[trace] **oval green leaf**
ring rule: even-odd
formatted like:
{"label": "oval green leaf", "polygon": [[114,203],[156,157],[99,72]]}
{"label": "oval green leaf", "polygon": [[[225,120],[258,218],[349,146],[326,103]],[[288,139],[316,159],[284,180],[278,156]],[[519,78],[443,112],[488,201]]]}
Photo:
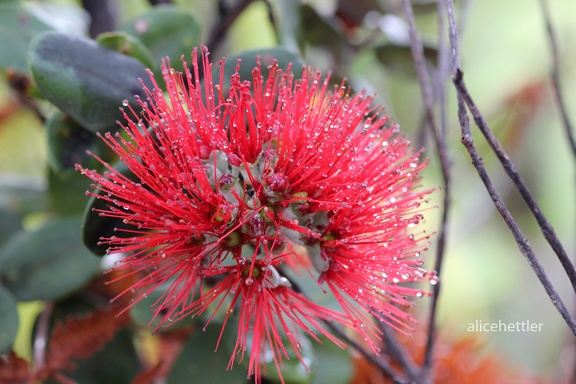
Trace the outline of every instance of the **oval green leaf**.
{"label": "oval green leaf", "polygon": [[3,324],[0,328],[0,354],[7,352],[11,349],[15,339],[19,324],[19,321],[17,309],[16,300],[12,294],[4,287],[0,284],[0,324]]}
{"label": "oval green leaf", "polygon": [[119,31],[115,32],[107,32],[99,35],[96,40],[100,45],[104,47],[134,58],[140,61],[146,68],[154,68],[154,62],[151,53],[146,46],[144,46],[142,42],[125,32]]}
{"label": "oval green leaf", "polygon": [[160,67],[164,58],[169,57],[173,68],[179,71],[183,71],[183,66],[180,59],[182,55],[189,57],[192,51],[199,43],[199,37],[200,29],[199,25],[193,16],[174,6],[168,5],[154,7],[150,12],[146,12],[128,23],[121,29],[140,40],[150,50],[154,63],[153,70],[158,76],[160,73]]}
{"label": "oval green leaf", "polygon": [[0,279],[4,284],[14,295],[19,301],[50,300],[65,296],[84,286],[100,269],[100,260],[92,256],[81,242],[80,231],[81,221],[77,219],[50,219],[40,227],[32,231],[22,231],[10,239],[0,250]]}
{"label": "oval green leaf", "polygon": [[100,167],[100,164],[94,157],[87,154],[88,149],[106,161],[112,160],[113,153],[107,145],[97,136],[77,123],[77,122],[61,112],[57,111],[51,116],[46,125],[49,160],[51,166],[54,171],[64,178],[76,173],[75,168],[75,164],[81,164],[85,167],[93,169]]}
{"label": "oval green leaf", "polygon": [[[237,54],[228,56],[224,65],[224,82],[223,93],[227,94],[230,88],[229,81],[230,77],[235,73],[237,62],[241,60],[239,73],[241,80],[247,80],[252,81],[252,71],[256,66],[259,59],[264,73],[266,73],[266,67],[272,64],[274,59],[278,62],[278,67],[284,70],[290,65],[295,77],[300,77],[302,74],[302,70],[304,63],[301,57],[288,49],[278,47],[276,48],[269,48],[250,50],[237,53]],[[220,70],[219,64],[213,66],[212,76],[216,85],[219,78]]]}
{"label": "oval green leaf", "polygon": [[[82,239],[85,245],[89,249],[96,255],[101,256],[105,255],[108,247],[106,244],[100,244],[100,237],[122,236],[122,232],[117,229],[128,228],[132,227],[123,223],[123,219],[112,218],[99,215],[99,211],[107,209],[109,203],[103,200],[91,196],[85,209],[83,218],[82,229]],[[116,172],[121,173],[132,180],[137,181],[136,175],[129,171],[124,163],[119,162],[113,165]]]}
{"label": "oval green leaf", "polygon": [[119,108],[126,99],[134,109],[140,108],[134,98],[135,94],[143,98],[144,92],[139,77],[151,87],[148,75],[143,65],[137,60],[100,46],[94,40],[68,36],[63,34],[50,32],[36,37],[30,43],[28,53],[31,71],[39,90],[46,98],[85,128],[93,132],[102,132],[116,128],[116,121],[123,118]]}
{"label": "oval green leaf", "polygon": [[48,194],[51,210],[61,216],[72,216],[81,217],[89,200],[85,192],[91,188],[91,181],[87,178],[78,173],[73,173],[64,177],[50,169],[48,173]]}

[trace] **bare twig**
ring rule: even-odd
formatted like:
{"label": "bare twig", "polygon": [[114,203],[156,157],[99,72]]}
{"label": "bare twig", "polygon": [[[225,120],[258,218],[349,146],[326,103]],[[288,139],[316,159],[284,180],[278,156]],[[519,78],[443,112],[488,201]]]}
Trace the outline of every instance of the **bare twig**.
{"label": "bare twig", "polygon": [[540,0],[544,21],[546,26],[547,34],[552,56],[552,67],[551,74],[554,96],[560,112],[563,124],[573,155],[576,157],[576,139],[574,136],[574,129],[569,117],[567,109],[562,94],[559,70],[560,66],[559,61],[559,52],[554,30],[551,20],[550,13],[548,7],[547,0]]}
{"label": "bare twig", "polygon": [[[432,135],[438,157],[440,162],[443,181],[444,194],[443,198],[442,217],[439,231],[434,268],[437,274],[440,275],[444,257],[450,207],[451,193],[450,170],[450,160],[446,144],[445,136],[438,127],[434,114],[434,106],[432,84],[426,66],[423,50],[423,46],[415,23],[412,6],[409,0],[403,0],[404,11],[409,27],[412,55],[416,68],[424,104],[427,123]],[[427,341],[424,362],[422,369],[422,373],[423,377],[428,377],[432,364],[433,349],[435,334],[436,311],[440,294],[441,282],[438,282],[433,289],[433,295],[428,325]]]}
{"label": "bare twig", "polygon": [[417,382],[419,375],[417,367],[412,358],[401,345],[394,332],[390,326],[382,322],[375,316],[373,316],[374,321],[384,335],[385,347],[389,356],[399,364],[403,372],[405,372],[409,379],[413,382]]}
{"label": "bare twig", "polygon": [[214,52],[221,43],[223,38],[228,30],[244,10],[251,4],[253,0],[239,0],[235,6],[230,9],[226,9],[220,1],[220,17],[214,25],[214,27],[206,44],[209,49]]}
{"label": "bare twig", "polygon": [[[466,100],[465,95],[469,95],[463,80],[463,74],[460,68],[457,30],[455,22],[453,0],[447,0],[450,40],[452,49],[453,79],[457,91],[458,109],[458,115],[462,133],[462,142],[468,152],[473,164],[497,209],[512,233],[521,252],[526,258],[551,300],[573,333],[576,335],[576,321],[571,317],[570,313],[547,276],[543,268],[537,259],[531,247],[513,218],[495,187],[484,166],[483,161],[475,147],[470,128],[466,107]],[[482,117],[474,104],[467,106],[475,117]],[[475,119],[478,125],[481,119]]]}
{"label": "bare twig", "polygon": [[[348,336],[340,326],[329,321],[324,321],[324,324],[336,335],[345,341],[350,346],[358,352],[367,360],[379,368],[381,372],[389,377],[395,384],[408,384],[411,382],[399,376],[401,375],[385,361],[375,354],[370,352],[369,350]],[[298,283],[286,273],[286,271],[279,265],[278,270],[282,276],[284,276],[290,283],[294,291],[306,296],[306,292],[304,292]]]}
{"label": "bare twig", "polygon": [[556,234],[554,229],[540,209],[537,203],[531,194],[527,186],[516,169],[514,164],[510,159],[504,150],[477,107],[467,89],[461,77],[457,77],[455,83],[456,88],[466,104],[472,115],[477,125],[502,164],[504,169],[518,190],[537,221],[545,238],[553,249],[568,276],[574,290],[576,293],[576,270],[561,242]]}
{"label": "bare twig", "polygon": [[329,321],[325,321],[326,326],[336,335],[345,341],[350,346],[360,353],[366,359],[377,367],[378,367],[381,372],[387,376],[396,384],[407,384],[412,382],[400,376],[400,373],[396,370],[387,362],[370,351],[353,339],[348,336],[339,326]]}
{"label": "bare twig", "polygon": [[54,307],[54,303],[51,301],[46,301],[43,309],[39,316],[33,343],[33,350],[34,366],[36,370],[40,370],[46,363],[46,350],[48,339],[48,335],[50,320]]}
{"label": "bare twig", "polygon": [[473,117],[478,127],[497,156],[507,174],[511,179],[538,223],[545,238],[557,256],[565,271],[570,281],[575,292],[576,292],[576,270],[554,229],[541,210],[529,190],[527,186],[517,171],[515,166],[488,125],[466,88],[461,76],[459,81],[455,83],[458,92],[465,102]]}
{"label": "bare twig", "polygon": [[434,87],[434,96],[438,103],[439,118],[440,126],[440,132],[443,139],[446,140],[447,130],[447,125],[446,90],[446,83],[450,73],[450,55],[448,41],[445,10],[445,5],[441,0],[437,4],[438,28],[438,67]]}

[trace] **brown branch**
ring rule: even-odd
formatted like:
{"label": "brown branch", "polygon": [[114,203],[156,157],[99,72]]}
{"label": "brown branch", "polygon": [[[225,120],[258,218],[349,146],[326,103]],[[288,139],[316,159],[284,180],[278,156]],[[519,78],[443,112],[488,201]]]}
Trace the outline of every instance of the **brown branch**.
{"label": "brown branch", "polygon": [[550,46],[552,58],[552,65],[551,76],[554,96],[560,112],[565,132],[569,142],[570,147],[574,156],[576,157],[576,139],[574,136],[574,129],[569,117],[566,105],[561,91],[559,55],[557,42],[551,20],[550,13],[548,7],[547,0],[540,0],[542,11],[542,13],[546,27],[548,40]]}
{"label": "brown branch", "polygon": [[543,213],[523,180],[519,174],[515,166],[490,128],[485,119],[474,102],[465,85],[462,76],[455,77],[455,85],[459,94],[463,98],[477,125],[501,163],[505,171],[524,200],[538,223],[545,238],[557,256],[567,275],[576,293],[576,270],[554,229]]}
{"label": "brown branch", "polygon": [[392,359],[394,359],[400,366],[403,371],[413,383],[417,383],[420,375],[412,357],[402,345],[397,338],[394,332],[390,326],[382,322],[375,316],[373,316],[374,321],[382,332],[384,336],[385,345],[386,351]]}
{"label": "brown branch", "polygon": [[411,382],[404,378],[387,362],[373,353],[353,339],[348,336],[339,326],[329,321],[325,321],[326,326],[336,335],[345,341],[346,343],[357,351],[372,364],[379,368],[380,371],[391,379],[394,384],[407,384]]}
{"label": "brown branch", "polygon": [[556,234],[554,229],[550,223],[542,212],[516,168],[490,128],[474,102],[465,85],[461,75],[455,78],[455,85],[459,94],[463,99],[471,113],[478,127],[499,159],[505,171],[513,182],[515,187],[520,193],[538,223],[545,238],[557,256],[571,282],[574,292],[576,292],[576,270],[561,242]]}
{"label": "brown branch", "polygon": [[[474,144],[466,108],[465,95],[469,96],[463,80],[463,74],[460,68],[459,57],[458,38],[454,14],[453,0],[447,0],[449,27],[449,33],[452,50],[453,72],[453,81],[457,90],[458,114],[462,135],[462,142],[471,158],[473,165],[485,186],[495,206],[512,233],[521,252],[525,257],[541,283],[551,300],[575,336],[576,334],[576,321],[571,317],[570,313],[547,276],[543,268],[537,259],[528,241],[524,236],[495,187]],[[481,117],[477,108],[473,105],[474,109],[467,105],[475,117]],[[482,122],[484,119],[476,119],[476,123]]]}
{"label": "brown branch", "polygon": [[[400,376],[398,372],[385,361],[348,336],[340,326],[329,321],[323,320],[324,324],[336,335],[345,341],[350,346],[358,352],[368,361],[378,368],[383,374],[387,376],[396,384],[408,384],[411,382]],[[285,277],[290,283],[294,291],[299,293],[306,297],[306,293],[304,292],[296,281],[286,274],[281,266],[277,268],[281,275]]]}
{"label": "brown branch", "polygon": [[[443,181],[444,194],[443,199],[442,215],[437,244],[434,269],[439,277],[440,275],[444,258],[451,198],[451,179],[450,168],[451,164],[446,143],[446,135],[442,133],[438,127],[434,114],[433,89],[424,58],[423,47],[415,22],[411,2],[407,0],[403,0],[403,6],[408,24],[412,55],[417,72],[425,110],[427,124],[431,132],[438,158],[440,162]],[[433,361],[433,348],[436,331],[436,314],[441,286],[440,282],[433,287],[433,295],[428,324],[428,335],[423,366],[421,375],[428,377]],[[445,128],[441,128],[444,133]]]}

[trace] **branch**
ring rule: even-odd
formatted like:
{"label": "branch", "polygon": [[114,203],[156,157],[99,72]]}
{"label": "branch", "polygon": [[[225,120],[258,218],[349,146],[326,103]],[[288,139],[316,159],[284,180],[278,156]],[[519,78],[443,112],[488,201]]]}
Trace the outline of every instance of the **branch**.
{"label": "branch", "polygon": [[406,352],[406,349],[402,348],[401,344],[398,340],[394,332],[390,326],[382,322],[375,316],[373,316],[374,321],[382,332],[384,336],[386,350],[391,357],[397,362],[413,383],[418,383],[419,374],[415,364],[410,354]]}
{"label": "branch", "polygon": [[[409,27],[409,33],[413,60],[416,67],[417,73],[424,104],[427,124],[431,131],[437,155],[440,162],[444,189],[442,217],[439,232],[435,258],[434,271],[440,276],[444,257],[451,198],[451,178],[450,171],[451,161],[449,157],[446,142],[445,128],[439,130],[434,116],[432,84],[426,66],[423,50],[423,46],[415,22],[411,2],[407,0],[403,0],[404,11]],[[433,287],[433,295],[428,324],[427,342],[425,352],[424,363],[422,369],[424,375],[428,376],[433,361],[432,357],[435,334],[436,311],[440,294],[441,284],[440,282]]]}
{"label": "branch", "polygon": [[46,351],[48,340],[48,335],[50,320],[54,307],[54,303],[48,300],[45,304],[43,309],[38,318],[38,322],[33,342],[33,355],[35,368],[39,370],[44,368],[46,361]]}
{"label": "branch", "polygon": [[[538,261],[531,247],[513,218],[491,180],[474,144],[469,123],[464,95],[469,96],[463,80],[463,74],[460,68],[457,30],[455,22],[453,0],[447,0],[451,48],[452,46],[453,80],[457,91],[458,109],[458,114],[462,135],[462,142],[472,160],[473,165],[490,195],[492,201],[512,233],[521,252],[525,257],[549,296],[552,302],[566,322],[570,329],[576,336],[576,323]],[[467,105],[475,117],[481,117],[477,108],[473,105]],[[477,124],[484,121],[482,119],[476,119]]]}
{"label": "branch", "polygon": [[517,171],[513,162],[511,161],[475,104],[465,85],[461,74],[455,77],[454,82],[459,94],[463,99],[471,113],[478,127],[499,159],[505,171],[513,182],[516,188],[520,193],[533,215],[536,219],[546,240],[554,251],[568,276],[575,292],[576,292],[576,270],[554,229],[540,209],[525,183]]}
{"label": "branch", "polygon": [[381,372],[388,376],[395,384],[407,384],[411,382],[399,376],[399,373],[385,361],[372,353],[353,339],[348,336],[339,326],[329,321],[325,321],[326,326],[335,334],[356,350],[370,362],[379,368]]}
{"label": "branch", "polygon": [[[565,271],[572,285],[574,292],[576,292],[576,270],[555,231],[550,223],[542,212],[527,186],[517,171],[515,166],[488,125],[485,119],[475,104],[464,83],[463,78],[460,74],[454,78],[454,83],[457,89],[459,96],[463,98],[474,119],[476,124],[499,159],[505,171],[524,200],[538,223],[543,235],[557,256]],[[457,71],[460,70],[458,66]]]}
{"label": "branch", "polygon": [[[367,360],[380,369],[381,372],[386,375],[396,384],[409,384],[410,382],[399,376],[398,372],[385,361],[374,354],[354,340],[349,337],[340,326],[329,321],[323,320],[327,327],[335,334],[345,341],[350,346],[362,355]],[[292,289],[307,298],[306,293],[301,288],[298,283],[287,274],[281,266],[279,266],[278,270],[282,276],[286,278],[290,282]]]}
{"label": "branch", "polygon": [[574,129],[569,118],[565,102],[562,95],[559,71],[559,58],[558,47],[547,4],[547,0],[540,0],[544,21],[546,26],[547,34],[552,56],[552,69],[551,74],[554,96],[560,112],[563,124],[573,155],[576,157],[576,140],[574,136]]}
{"label": "branch", "polygon": [[230,9],[226,9],[221,1],[219,2],[220,16],[218,21],[216,22],[206,45],[212,51],[216,51],[217,47],[222,43],[222,40],[227,31],[245,9],[251,4],[253,0],[239,0],[237,4]]}

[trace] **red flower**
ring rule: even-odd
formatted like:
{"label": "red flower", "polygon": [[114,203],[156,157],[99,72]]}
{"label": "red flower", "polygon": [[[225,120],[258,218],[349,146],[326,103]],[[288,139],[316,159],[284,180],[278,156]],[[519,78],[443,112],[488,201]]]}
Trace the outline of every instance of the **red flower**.
{"label": "red flower", "polygon": [[[270,352],[280,377],[287,342],[300,358],[299,340],[305,333],[315,339],[317,331],[339,344],[322,326],[323,321],[334,321],[355,329],[368,338],[379,338],[379,331],[370,320],[369,314],[400,328],[412,320],[398,305],[409,305],[405,295],[422,295],[422,291],[397,284],[422,280],[426,272],[420,268],[419,253],[426,244],[422,236],[415,237],[407,231],[421,219],[420,202],[429,191],[416,192],[418,173],[424,166],[394,124],[386,128],[387,118],[372,106],[373,99],[363,93],[353,94],[342,84],[331,89],[328,78],[305,67],[299,79],[289,70],[282,72],[274,61],[264,76],[260,63],[252,72],[252,82],[241,80],[238,71],[227,80],[222,69],[215,85],[206,48],[199,59],[197,50],[193,51],[192,70],[180,75],[166,64],[163,69],[168,99],[155,82],[146,102],[140,101],[144,113],[130,112],[123,134],[107,135],[103,138],[133,174],[129,178],[107,164],[103,174],[76,166],[93,181],[100,193],[88,193],[109,203],[99,215],[122,219],[130,229],[118,229],[117,236],[102,239],[112,253],[126,254],[116,269],[128,270],[140,280],[130,289],[140,292],[137,300],[168,280],[173,281],[168,292],[155,304],[156,315],[165,320],[206,314],[210,323],[216,313],[224,314],[224,328],[229,321],[238,321],[238,336],[230,366],[249,349],[249,373],[260,382],[261,366]],[[332,292],[343,312],[338,312],[311,302],[297,288],[297,283],[288,279],[299,271],[302,279],[312,278]],[[205,74],[203,87],[200,82],[200,72]]]}

